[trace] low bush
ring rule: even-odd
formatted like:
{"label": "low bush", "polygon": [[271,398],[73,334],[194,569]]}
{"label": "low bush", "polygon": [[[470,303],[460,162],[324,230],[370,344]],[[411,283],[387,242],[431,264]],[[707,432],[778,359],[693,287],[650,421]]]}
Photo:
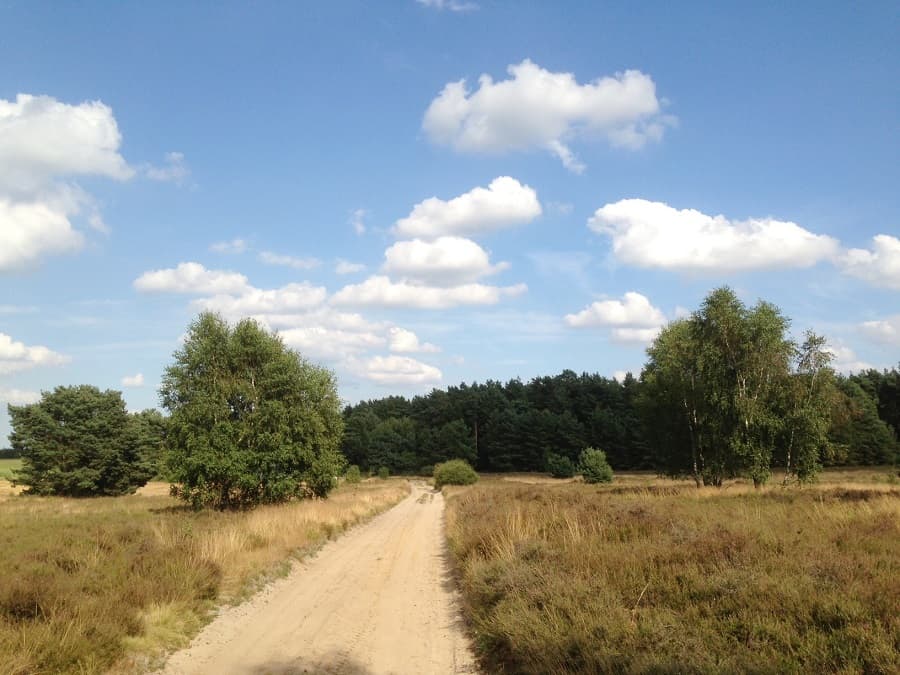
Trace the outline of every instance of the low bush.
{"label": "low bush", "polygon": [[350,465],[347,470],[345,474],[345,481],[350,484],[355,484],[360,482],[362,478],[360,470],[357,465]]}
{"label": "low bush", "polygon": [[468,485],[476,483],[479,477],[476,471],[465,460],[459,459],[454,459],[435,465],[433,474],[436,488],[440,489],[443,485]]}
{"label": "low bush", "polygon": [[575,472],[575,464],[567,457],[552,453],[548,453],[546,461],[547,471],[553,478],[570,478],[574,476]]}
{"label": "low bush", "polygon": [[587,447],[581,454],[579,460],[579,467],[585,483],[608,483],[613,481],[613,471],[607,460],[605,453],[601,450],[591,447]]}
{"label": "low bush", "polygon": [[377,474],[379,478],[383,479],[387,479],[390,475],[390,471],[388,467],[383,466],[378,469]]}

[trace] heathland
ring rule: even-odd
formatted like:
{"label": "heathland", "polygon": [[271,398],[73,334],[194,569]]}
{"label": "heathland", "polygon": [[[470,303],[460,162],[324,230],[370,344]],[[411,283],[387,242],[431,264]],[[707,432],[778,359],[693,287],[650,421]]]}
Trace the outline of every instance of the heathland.
{"label": "heathland", "polygon": [[189,510],[168,494],[168,484],[150,484],[137,495],[89,499],[21,497],[6,483],[0,483],[0,644],[1,673],[102,672],[110,668],[130,673],[145,667],[164,651],[180,647],[207,621],[215,604],[240,601],[266,580],[287,571],[291,559],[305,555],[350,526],[400,501],[408,492],[406,481],[376,479],[335,489],[327,500],[305,500],[235,512]]}
{"label": "heathland", "polygon": [[661,480],[648,476],[621,476],[609,487],[543,479],[538,485],[528,476],[481,480],[476,486],[448,489],[447,535],[457,564],[467,613],[482,662],[488,672],[531,673],[614,672],[675,673],[777,672],[892,673],[900,671],[900,497],[895,472],[884,468],[826,473],[816,487],[769,487],[755,490],[748,481],[729,481],[721,488],[696,488],[693,482]]}

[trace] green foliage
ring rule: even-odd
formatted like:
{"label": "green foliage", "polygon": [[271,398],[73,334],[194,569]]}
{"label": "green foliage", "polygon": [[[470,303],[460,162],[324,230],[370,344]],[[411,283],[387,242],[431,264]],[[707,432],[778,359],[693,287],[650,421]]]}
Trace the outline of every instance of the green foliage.
{"label": "green foliage", "polygon": [[594,374],[580,374],[567,370],[555,376],[538,377],[526,383],[516,379],[503,383],[495,381],[454,386],[408,400],[394,396],[379,400],[362,402],[344,409],[347,430],[341,447],[345,457],[365,469],[385,465],[397,473],[414,473],[424,465],[435,464],[454,458],[463,458],[479,470],[500,471],[545,471],[545,454],[553,452],[575,459],[585,446],[604,447],[611,463],[617,469],[650,468],[649,456],[635,402],[640,383],[629,375],[621,382]]}
{"label": "green foliage", "polygon": [[14,479],[14,483],[25,485],[27,494],[81,497],[130,494],[145,483],[156,473],[161,439],[146,421],[159,413],[128,414],[120,392],[111,390],[101,391],[91,385],[61,387],[43,393],[40,401],[34,404],[8,407],[12,429],[10,437],[13,449],[21,453],[22,465]]}
{"label": "green foliage", "polygon": [[605,453],[601,450],[589,447],[582,452],[579,458],[579,468],[586,483],[608,483],[613,481],[613,471],[608,462]]}
{"label": "green foliage", "polygon": [[742,475],[751,478],[756,486],[766,482],[776,459],[786,464],[788,472],[802,481],[812,479],[820,468],[820,455],[826,450],[830,386],[833,376],[824,339],[809,332],[800,349],[787,336],[789,322],[776,307],[763,301],[748,309],[728,287],[714,290],[691,317],[667,325],[648,350],[649,360],[642,374],[643,385],[640,400],[648,436],[654,441],[656,466],[671,475],[692,475],[698,484],[719,485],[727,478]]}
{"label": "green foliage", "polygon": [[360,483],[362,478],[359,466],[355,465],[350,465],[347,470],[345,474],[345,479],[348,484],[355,484]]}
{"label": "green foliage", "polygon": [[195,507],[242,508],[307,496],[325,497],[334,485],[334,477],[341,474],[345,461],[338,449],[343,426],[334,376],[329,370],[309,363],[252,320],[243,320],[232,328],[216,314],[203,313],[191,324],[184,346],[174,353],[175,363],[166,369],[160,393],[163,405],[170,413],[168,440],[171,477],[180,484],[174,492]]}
{"label": "green foliage", "polygon": [[390,477],[390,470],[387,466],[382,466],[377,470],[377,475],[380,479],[384,480]]}
{"label": "green foliage", "polygon": [[570,478],[574,476],[575,472],[575,466],[571,459],[565,456],[550,452],[546,456],[546,467],[547,471],[552,477],[559,478]]}
{"label": "green foliage", "polygon": [[463,459],[452,459],[435,466],[433,474],[436,489],[440,489],[445,485],[468,485],[476,483],[479,477],[477,473],[468,462]]}

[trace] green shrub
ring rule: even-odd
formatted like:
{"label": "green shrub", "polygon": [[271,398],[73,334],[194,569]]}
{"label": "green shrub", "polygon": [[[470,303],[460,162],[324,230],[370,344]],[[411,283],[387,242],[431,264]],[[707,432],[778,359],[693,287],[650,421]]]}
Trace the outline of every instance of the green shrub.
{"label": "green shrub", "polygon": [[383,466],[378,469],[377,474],[379,478],[383,479],[387,479],[390,475],[390,471],[388,467]]}
{"label": "green shrub", "polygon": [[613,471],[607,460],[604,451],[595,448],[587,447],[581,454],[579,460],[579,467],[585,483],[608,483],[613,481]]}
{"label": "green shrub", "polygon": [[434,468],[433,474],[436,488],[440,489],[444,485],[468,485],[476,483],[479,477],[476,471],[465,460],[459,459],[453,459],[443,463],[437,464]]}
{"label": "green shrub", "polygon": [[350,465],[345,474],[345,481],[350,484],[355,484],[361,482],[361,473],[359,467],[356,465]]}
{"label": "green shrub", "polygon": [[419,470],[418,474],[421,476],[431,477],[434,473],[434,465],[423,465]]}
{"label": "green shrub", "polygon": [[574,476],[575,472],[575,466],[570,458],[553,453],[548,453],[546,461],[547,471],[552,477],[559,478],[570,478]]}

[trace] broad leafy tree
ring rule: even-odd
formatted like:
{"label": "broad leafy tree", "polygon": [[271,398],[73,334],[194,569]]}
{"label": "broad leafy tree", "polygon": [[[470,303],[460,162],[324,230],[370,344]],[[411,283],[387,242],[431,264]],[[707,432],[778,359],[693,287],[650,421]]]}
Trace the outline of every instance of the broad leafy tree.
{"label": "broad leafy tree", "polygon": [[40,402],[29,405],[8,407],[12,428],[11,447],[22,455],[22,466],[14,482],[26,486],[26,493],[77,497],[122,495],[132,493],[157,473],[162,436],[144,421],[160,415],[149,411],[136,415],[129,415],[120,392],[111,390],[102,391],[92,386],[59,386],[51,392],[43,392]]}
{"label": "broad leafy tree", "polygon": [[307,496],[326,496],[345,465],[339,450],[343,425],[334,375],[328,370],[308,362],[252,320],[244,320],[232,327],[218,315],[203,312],[190,327],[183,347],[174,353],[174,363],[166,369],[160,392],[162,404],[170,413],[168,440],[170,477],[178,484],[172,490],[196,507],[242,508]]}
{"label": "broad leafy tree", "polygon": [[758,486],[768,480],[776,455],[786,455],[788,471],[804,481],[815,475],[827,436],[830,370],[825,358],[824,341],[811,333],[799,351],[788,335],[789,322],[774,305],[762,301],[748,309],[728,287],[714,290],[691,317],[668,325],[648,350],[649,361],[644,371],[642,399],[647,427],[653,437],[658,466],[671,475],[692,474],[698,483],[721,486],[723,479],[744,474]]}

